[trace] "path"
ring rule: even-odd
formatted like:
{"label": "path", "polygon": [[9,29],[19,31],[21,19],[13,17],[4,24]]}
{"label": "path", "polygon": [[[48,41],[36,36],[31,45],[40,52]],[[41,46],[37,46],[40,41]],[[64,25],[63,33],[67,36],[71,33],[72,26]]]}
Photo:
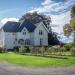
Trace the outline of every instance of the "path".
{"label": "path", "polygon": [[20,67],[10,64],[6,62],[2,62],[1,64],[0,62],[0,75],[75,75],[75,67],[63,68],[28,68]]}

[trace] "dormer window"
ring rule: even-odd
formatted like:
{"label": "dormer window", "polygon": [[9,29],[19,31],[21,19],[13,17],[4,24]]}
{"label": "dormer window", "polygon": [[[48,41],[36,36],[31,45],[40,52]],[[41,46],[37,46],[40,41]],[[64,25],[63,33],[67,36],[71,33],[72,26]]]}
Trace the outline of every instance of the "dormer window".
{"label": "dormer window", "polygon": [[39,30],[39,35],[43,35],[43,31],[41,30]]}

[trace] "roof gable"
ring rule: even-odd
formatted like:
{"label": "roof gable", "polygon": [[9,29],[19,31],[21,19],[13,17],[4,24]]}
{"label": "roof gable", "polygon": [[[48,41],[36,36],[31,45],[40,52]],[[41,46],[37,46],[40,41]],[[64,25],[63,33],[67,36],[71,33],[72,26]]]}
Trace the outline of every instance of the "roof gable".
{"label": "roof gable", "polygon": [[49,32],[47,28],[46,27],[43,22],[39,22],[41,23],[37,23],[36,26],[39,27],[37,26],[42,25],[47,32]]}

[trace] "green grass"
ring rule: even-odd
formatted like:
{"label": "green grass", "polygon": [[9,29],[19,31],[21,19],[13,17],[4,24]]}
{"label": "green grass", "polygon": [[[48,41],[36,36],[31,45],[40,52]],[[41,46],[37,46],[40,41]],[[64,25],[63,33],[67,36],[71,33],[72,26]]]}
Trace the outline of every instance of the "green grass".
{"label": "green grass", "polygon": [[21,55],[13,53],[7,53],[5,54],[0,54],[0,61],[5,61],[5,60],[9,62],[10,63],[19,65],[29,67],[64,67],[71,66],[75,66],[75,57],[70,56],[66,56],[68,57],[68,59],[64,59],[52,58],[39,57],[35,56]]}

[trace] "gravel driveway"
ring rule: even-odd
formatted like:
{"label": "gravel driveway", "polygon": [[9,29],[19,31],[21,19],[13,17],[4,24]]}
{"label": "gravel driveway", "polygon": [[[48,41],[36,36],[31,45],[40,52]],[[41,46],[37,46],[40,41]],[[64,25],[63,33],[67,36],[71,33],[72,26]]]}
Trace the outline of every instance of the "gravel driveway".
{"label": "gravel driveway", "polygon": [[10,64],[6,62],[2,62],[1,64],[0,62],[0,75],[75,75],[75,67],[61,68],[27,68],[21,67],[11,64]]}

